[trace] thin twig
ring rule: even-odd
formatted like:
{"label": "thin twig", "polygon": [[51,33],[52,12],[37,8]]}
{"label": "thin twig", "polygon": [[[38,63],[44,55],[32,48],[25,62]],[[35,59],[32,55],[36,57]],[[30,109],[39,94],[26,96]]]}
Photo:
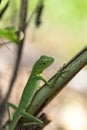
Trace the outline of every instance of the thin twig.
{"label": "thin twig", "polygon": [[28,19],[26,23],[26,27],[30,24],[32,19],[36,12],[39,5],[39,4],[43,3],[44,0],[38,0],[37,4],[34,9],[32,13]]}
{"label": "thin twig", "polygon": [[9,6],[9,3],[11,2],[8,1],[1,11],[0,14],[0,21],[1,19]]}

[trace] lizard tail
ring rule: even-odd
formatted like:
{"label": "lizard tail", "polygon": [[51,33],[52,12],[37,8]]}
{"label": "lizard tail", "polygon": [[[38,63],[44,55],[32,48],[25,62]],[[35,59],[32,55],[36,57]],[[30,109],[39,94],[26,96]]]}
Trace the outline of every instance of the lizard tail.
{"label": "lizard tail", "polygon": [[14,115],[12,120],[9,126],[9,129],[7,130],[14,130],[15,127],[17,123],[20,118],[20,114],[19,113],[15,113],[15,115]]}

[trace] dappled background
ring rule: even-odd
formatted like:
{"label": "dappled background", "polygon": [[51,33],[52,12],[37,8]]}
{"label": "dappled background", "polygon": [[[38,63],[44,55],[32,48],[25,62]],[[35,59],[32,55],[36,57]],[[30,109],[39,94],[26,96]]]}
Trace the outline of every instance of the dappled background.
{"label": "dappled background", "polygon": [[[41,17],[41,23],[40,27],[36,27],[35,24],[34,19],[33,17],[31,22],[28,26],[26,33],[25,45],[24,45],[21,63],[17,79],[14,85],[11,96],[10,101],[16,103],[14,104],[18,104],[22,91],[26,83],[31,70],[34,63],[37,59],[39,57],[43,54],[51,56],[55,58],[55,61],[53,65],[47,69],[44,73],[45,77],[48,79],[53,75],[54,75],[60,66],[67,62],[81,49],[86,45],[87,41],[87,0],[44,0],[44,8],[43,13]],[[87,93],[87,70],[85,66],[77,75],[59,94],[48,106],[44,111],[45,111],[48,116],[52,121],[44,130],[79,130],[86,130],[87,128]],[[8,88],[12,73],[15,62],[15,60],[17,47],[18,46],[11,43],[7,44],[4,44],[4,45],[0,47],[0,98],[0,103],[4,96]],[[20,5],[20,2],[17,0],[11,0],[10,5],[3,17],[3,18],[0,22],[0,28],[3,27],[11,26],[12,25],[17,27],[18,17],[18,13]],[[29,3],[28,19],[35,7],[37,2],[37,0],[30,0]],[[7,0],[3,0],[1,6],[2,9]],[[7,41],[3,39],[0,39],[1,43],[5,41]],[[7,116],[5,120],[7,120]]]}

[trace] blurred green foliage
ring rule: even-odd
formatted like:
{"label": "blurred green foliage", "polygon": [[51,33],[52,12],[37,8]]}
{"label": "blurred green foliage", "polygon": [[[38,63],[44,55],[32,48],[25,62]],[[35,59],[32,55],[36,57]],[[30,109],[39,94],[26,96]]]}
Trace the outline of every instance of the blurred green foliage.
{"label": "blurred green foliage", "polygon": [[50,14],[49,17],[53,17],[51,18],[56,19],[58,23],[62,21],[62,22],[66,22],[70,23],[69,22],[71,23],[75,21],[80,22],[82,22],[86,16],[87,12],[86,14],[87,4],[87,0],[47,0],[47,1],[45,0],[45,2],[47,6],[47,10],[49,13]]}
{"label": "blurred green foliage", "polygon": [[17,35],[16,34],[16,29],[13,27],[8,27],[4,29],[0,28],[0,37],[3,38],[10,40],[10,41],[15,43],[19,45],[20,41]]}
{"label": "blurred green foliage", "polygon": [[[79,22],[84,20],[85,17],[87,17],[86,15],[87,1],[87,0],[44,0],[46,8],[46,13],[50,15],[47,17],[51,18],[50,17],[54,19],[56,17],[57,22],[61,21],[68,22],[74,22],[75,20],[79,21]],[[13,14],[15,9],[16,13],[19,9],[20,5],[20,0],[10,0],[10,5],[6,13],[6,15],[5,17],[7,17],[8,21],[10,17],[11,19],[12,12]],[[29,3],[29,11],[30,11],[28,15],[30,15],[31,11],[33,10],[36,5],[38,1],[39,0],[30,0]],[[0,9],[4,6],[7,1],[8,0],[3,0],[0,6]]]}
{"label": "blurred green foliage", "polygon": [[[48,39],[46,45],[47,47],[47,43],[51,42],[55,43],[55,46],[61,50],[62,48],[62,52],[66,51],[66,47],[69,50],[72,50],[72,52],[70,51],[70,53],[75,53],[79,49],[82,47],[82,43],[86,42],[87,40],[86,36],[87,32],[86,29],[87,17],[86,13],[87,5],[87,0],[44,0],[45,6],[42,17],[42,20],[43,26],[40,27],[43,27],[39,29],[39,33],[37,30],[37,38],[42,43]],[[0,27],[4,26],[4,27],[12,25],[17,25],[18,21],[18,20],[20,5],[21,0],[10,0],[10,5],[6,12],[6,13],[3,18],[1,22],[0,20]],[[38,1],[39,0],[29,0],[29,5],[28,10],[29,8],[28,15],[28,19],[34,9]],[[1,3],[0,7],[1,7],[0,9],[4,6],[7,1],[8,0],[3,0]],[[69,53],[68,50],[66,53]],[[66,55],[70,56],[68,54]],[[72,49],[73,46],[73,51]],[[57,53],[59,52],[58,50]]]}

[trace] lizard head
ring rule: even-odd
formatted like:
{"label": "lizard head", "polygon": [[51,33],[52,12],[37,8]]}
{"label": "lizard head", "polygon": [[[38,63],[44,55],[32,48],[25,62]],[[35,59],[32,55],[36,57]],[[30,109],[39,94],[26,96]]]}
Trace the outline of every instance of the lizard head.
{"label": "lizard head", "polygon": [[36,62],[34,66],[34,71],[35,69],[36,73],[41,73],[48,67],[53,63],[54,59],[54,58],[44,55],[42,55]]}

